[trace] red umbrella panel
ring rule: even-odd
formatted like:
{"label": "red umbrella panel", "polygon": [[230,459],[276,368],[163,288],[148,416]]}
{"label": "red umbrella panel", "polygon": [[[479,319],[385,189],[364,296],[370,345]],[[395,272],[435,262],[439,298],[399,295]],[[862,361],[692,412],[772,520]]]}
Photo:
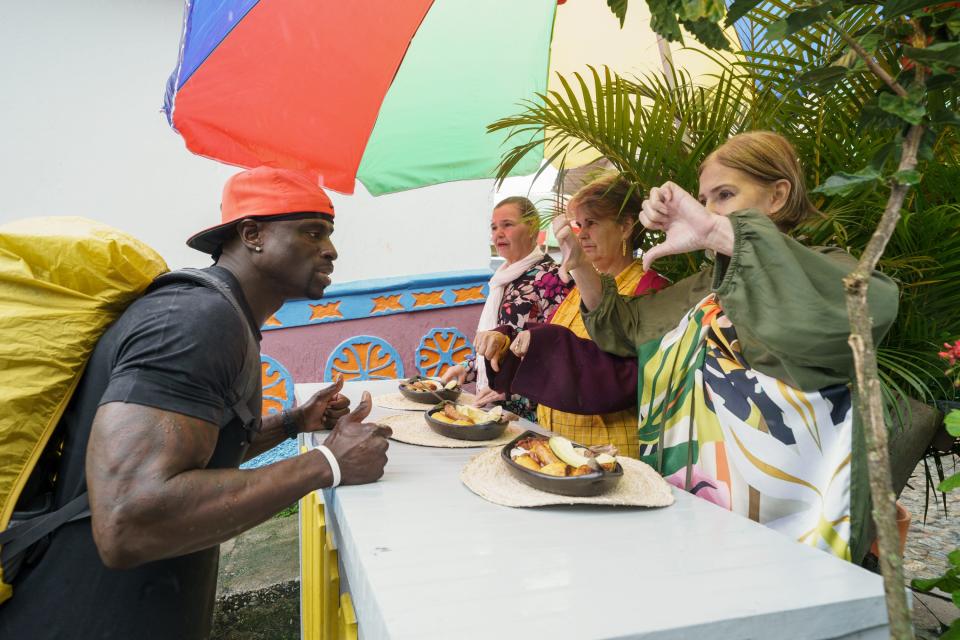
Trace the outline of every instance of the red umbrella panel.
{"label": "red umbrella panel", "polygon": [[404,0],[400,2],[345,2],[295,0],[225,1],[213,2],[187,2],[179,65],[168,85],[165,107],[171,126],[179,132],[194,153],[243,167],[264,165],[294,168],[317,174],[325,186],[344,193],[352,193],[358,165],[383,100],[412,39],[433,1],[429,0]]}

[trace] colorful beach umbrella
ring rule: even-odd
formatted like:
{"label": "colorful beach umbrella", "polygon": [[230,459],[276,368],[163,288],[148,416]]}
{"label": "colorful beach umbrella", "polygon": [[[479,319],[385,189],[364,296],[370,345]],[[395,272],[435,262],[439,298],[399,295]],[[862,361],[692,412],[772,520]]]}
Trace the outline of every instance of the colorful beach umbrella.
{"label": "colorful beach umbrella", "polygon": [[[586,65],[609,66],[618,72],[637,73],[662,68],[666,57],[686,56],[679,47],[666,48],[649,29],[644,3],[633,3],[623,30],[602,0],[572,0],[558,7],[556,0],[404,0],[400,2],[345,2],[341,0],[187,0],[178,64],[168,81],[164,107],[168,120],[193,153],[245,168],[263,164],[301,169],[316,175],[322,186],[352,194],[357,179],[374,195],[443,182],[492,176],[504,148],[504,134],[486,134],[486,124],[518,111],[520,103],[548,89],[548,79],[553,72],[585,71]],[[516,175],[534,173],[542,159],[530,155],[513,170]],[[707,57],[687,58],[708,71]]]}

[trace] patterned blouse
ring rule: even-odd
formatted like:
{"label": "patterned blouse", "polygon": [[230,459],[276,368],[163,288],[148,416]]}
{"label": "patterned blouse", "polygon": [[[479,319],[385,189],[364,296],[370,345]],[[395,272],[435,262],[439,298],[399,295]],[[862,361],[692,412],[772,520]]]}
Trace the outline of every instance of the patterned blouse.
{"label": "patterned blouse", "polygon": [[[497,321],[497,325],[508,325],[518,332],[524,329],[527,323],[542,323],[548,321],[574,285],[573,281],[565,283],[559,278],[559,266],[548,254],[530,269],[505,287]],[[537,405],[523,396],[513,395],[502,403],[505,409],[532,421],[536,421]],[[467,383],[476,380],[476,360],[471,356],[464,364],[467,369]]]}

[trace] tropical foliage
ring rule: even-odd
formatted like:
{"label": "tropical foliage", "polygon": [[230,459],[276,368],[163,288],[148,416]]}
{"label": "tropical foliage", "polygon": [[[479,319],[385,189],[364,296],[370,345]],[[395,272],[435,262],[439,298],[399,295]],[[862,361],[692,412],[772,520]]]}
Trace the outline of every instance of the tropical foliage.
{"label": "tropical foliage", "polygon": [[[685,29],[701,42],[715,49],[722,49],[730,47],[718,23],[725,17],[726,9],[723,0],[660,0],[648,3],[651,13],[651,24],[654,31],[671,41],[682,41],[681,27]],[[607,0],[607,4],[623,26],[628,5],[628,0]]]}
{"label": "tropical foliage", "polygon": [[[894,75],[904,75],[910,60],[901,60],[902,48],[882,44],[890,25],[872,5],[858,5],[834,18],[837,29],[816,21],[795,29],[787,18],[797,5],[774,0],[753,8],[741,30],[742,47],[736,58],[715,56],[720,70],[708,83],[698,82],[683,70],[640,77],[621,77],[605,69],[590,69],[561,80],[562,88],[527,102],[519,113],[490,125],[491,130],[509,130],[515,146],[506,152],[498,172],[503,177],[526,154],[546,148],[546,157],[561,164],[568,155],[590,148],[645,191],[670,179],[689,189],[695,188],[699,166],[705,155],[733,134],[754,129],[772,129],[785,135],[797,148],[822,216],[796,231],[809,244],[840,246],[859,256],[877,227],[890,191],[882,177],[894,174],[905,128],[880,103],[885,93],[883,84],[850,49],[839,33],[854,33]],[[903,293],[898,321],[879,350],[880,374],[887,388],[925,400],[952,397],[955,391],[945,383],[934,352],[946,337],[960,334],[960,259],[960,145],[954,129],[942,127],[924,138],[921,153],[922,182],[907,195],[902,216],[879,267],[897,280]],[[677,256],[657,264],[670,278],[679,278],[700,267],[698,258]],[[953,85],[943,87],[935,112],[944,119],[960,105]],[[648,243],[660,241],[652,234]]]}

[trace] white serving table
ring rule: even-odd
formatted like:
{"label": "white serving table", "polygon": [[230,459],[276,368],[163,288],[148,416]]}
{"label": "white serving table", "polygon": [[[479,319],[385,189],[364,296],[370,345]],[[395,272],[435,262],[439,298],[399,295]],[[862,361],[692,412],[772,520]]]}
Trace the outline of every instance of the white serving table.
{"label": "white serving table", "polygon": [[[391,442],[385,475],[378,483],[323,491],[328,529],[332,528],[341,563],[341,580],[351,593],[362,638],[428,639],[507,638],[551,639],[626,638],[685,639],[772,639],[888,638],[882,578],[676,489],[674,505],[663,509],[609,508],[578,506],[517,509],[494,505],[475,495],[458,480],[462,467],[483,449],[437,449]],[[396,391],[396,381],[346,383],[344,392],[355,404],[364,389],[376,394]],[[323,385],[296,385],[300,401]],[[370,420],[395,413],[374,407]]]}

